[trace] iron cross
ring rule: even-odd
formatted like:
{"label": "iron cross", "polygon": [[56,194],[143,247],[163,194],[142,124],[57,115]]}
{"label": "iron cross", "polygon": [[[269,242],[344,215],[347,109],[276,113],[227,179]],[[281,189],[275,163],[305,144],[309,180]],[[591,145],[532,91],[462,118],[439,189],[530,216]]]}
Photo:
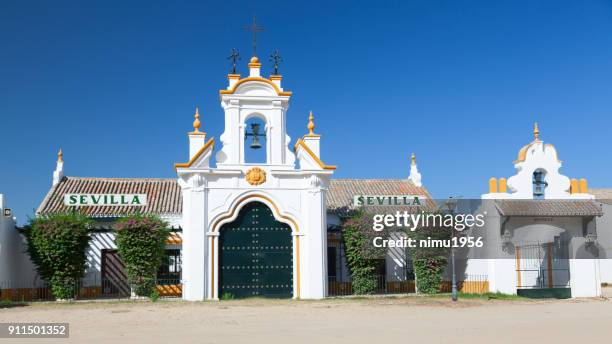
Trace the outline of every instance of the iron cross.
{"label": "iron cross", "polygon": [[256,22],[256,18],[254,15],[253,19],[253,23],[250,25],[245,26],[244,29],[252,32],[253,36],[253,56],[257,56],[256,51],[256,38],[257,32],[261,32],[265,30],[262,26],[258,26]]}
{"label": "iron cross", "polygon": [[232,48],[230,56],[229,56],[226,58],[232,60],[232,74],[236,74],[236,69],[237,61],[241,59],[240,58],[238,51],[236,50],[238,49]]}
{"label": "iron cross", "polygon": [[279,53],[278,50],[275,50],[273,54],[270,55],[269,61],[274,63],[274,75],[279,75],[278,71],[280,63],[281,62],[283,61],[282,58]]}

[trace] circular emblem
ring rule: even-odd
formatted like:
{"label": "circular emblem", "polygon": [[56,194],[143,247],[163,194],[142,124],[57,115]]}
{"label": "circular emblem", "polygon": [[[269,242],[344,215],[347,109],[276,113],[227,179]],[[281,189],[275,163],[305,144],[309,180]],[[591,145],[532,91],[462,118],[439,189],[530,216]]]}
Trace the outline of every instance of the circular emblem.
{"label": "circular emblem", "polygon": [[246,180],[249,184],[254,185],[258,185],[263,184],[266,180],[266,173],[263,169],[256,167],[254,167],[247,171],[246,176]]}

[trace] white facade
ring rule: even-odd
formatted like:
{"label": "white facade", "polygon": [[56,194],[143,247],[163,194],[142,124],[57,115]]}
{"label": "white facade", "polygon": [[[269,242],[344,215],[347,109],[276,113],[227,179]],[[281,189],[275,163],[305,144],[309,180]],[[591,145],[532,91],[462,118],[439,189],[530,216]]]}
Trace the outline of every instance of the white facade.
{"label": "white facade", "polygon": [[[477,212],[487,214],[485,227],[483,233],[487,249],[486,257],[496,257],[496,259],[487,259],[486,270],[479,259],[468,259],[466,274],[488,274],[490,291],[514,294],[523,286],[530,286],[535,283],[532,276],[522,270],[521,264],[526,264],[527,257],[521,257],[521,247],[527,246],[551,244],[561,239],[567,242],[568,257],[565,263],[556,260],[555,264],[567,264],[567,274],[556,272],[560,276],[552,276],[555,286],[570,287],[572,297],[592,297],[601,296],[601,283],[600,260],[586,248],[587,234],[595,233],[595,220],[579,216],[568,217],[558,216],[551,217],[523,216],[501,216],[491,200],[533,200],[534,198],[548,200],[577,200],[594,199],[593,195],[588,194],[585,181],[571,180],[558,172],[562,164],[553,145],[545,143],[539,139],[539,130],[536,123],[534,133],[535,139],[520,150],[514,165],[518,173],[507,180],[500,178],[499,185],[493,177],[490,182],[490,192],[482,195],[483,205]],[[542,197],[534,197],[534,172],[543,172],[545,185]],[[510,241],[503,242],[506,235]],[[565,271],[563,267],[557,271]]]}
{"label": "white facade", "polygon": [[[249,76],[241,79],[239,75],[228,75],[229,87],[220,91],[221,105],[225,113],[225,131],[220,137],[221,146],[216,155],[216,167],[210,166],[215,142],[213,138],[206,141],[206,134],[200,131],[199,113],[194,124],[195,131],[189,133],[190,147],[189,162],[175,165],[182,191],[183,207],[182,221],[183,233],[182,258],[183,298],[187,300],[219,299],[219,231],[222,225],[234,220],[242,207],[250,202],[259,201],[271,209],[276,220],[291,226],[293,241],[293,298],[316,299],[325,297],[327,288],[326,241],[326,187],[335,167],[325,165],[320,159],[319,142],[321,138],[312,131],[295,143],[295,153],[289,148],[290,138],[286,133],[287,113],[291,93],[281,89],[281,76],[272,76],[269,80],[260,76],[261,66],[255,56],[249,64]],[[245,163],[245,136],[246,121],[256,117],[265,123],[266,145],[266,162],[258,164]]]}
{"label": "white facade", "polygon": [[26,251],[26,247],[25,238],[18,231],[16,227],[16,218],[13,216],[5,216],[3,211],[7,208],[4,196],[0,193],[0,289],[7,289],[40,285],[42,283],[37,276],[35,269]]}

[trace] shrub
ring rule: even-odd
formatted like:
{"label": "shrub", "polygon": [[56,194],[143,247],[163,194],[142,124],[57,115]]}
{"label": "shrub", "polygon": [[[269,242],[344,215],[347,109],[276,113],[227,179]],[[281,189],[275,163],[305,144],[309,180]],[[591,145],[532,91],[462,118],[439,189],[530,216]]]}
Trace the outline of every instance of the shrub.
{"label": "shrub", "polygon": [[[418,246],[410,249],[416,282],[416,287],[419,293],[434,294],[439,291],[442,275],[447,265],[450,249],[446,248],[418,247]],[[416,240],[425,239],[430,238],[434,240],[439,239],[451,239],[453,229],[442,226],[438,227],[420,228],[414,231],[405,232],[407,236]]]}
{"label": "shrub", "polygon": [[346,258],[351,275],[353,292],[358,295],[365,294],[370,294],[375,291],[377,284],[377,280],[375,275],[376,259],[384,258],[384,249],[376,248],[372,245],[372,237],[382,235],[371,230],[372,222],[372,216],[364,212],[358,212],[351,218],[344,223],[342,227]]}
{"label": "shrub", "polygon": [[128,281],[134,293],[139,296],[145,296],[150,297],[154,291],[156,275],[158,269],[161,264],[164,253],[165,243],[168,237],[169,232],[167,223],[155,216],[137,214],[122,219],[116,222],[113,226],[116,236],[115,240],[117,245],[119,255],[124,263]]}
{"label": "shrub", "polygon": [[77,213],[65,213],[31,219],[28,225],[24,228],[23,233],[27,240],[27,250],[40,276],[50,284],[53,295],[59,299],[69,299],[74,297],[76,281],[83,277],[86,266],[86,250],[89,246],[91,222],[87,217]]}

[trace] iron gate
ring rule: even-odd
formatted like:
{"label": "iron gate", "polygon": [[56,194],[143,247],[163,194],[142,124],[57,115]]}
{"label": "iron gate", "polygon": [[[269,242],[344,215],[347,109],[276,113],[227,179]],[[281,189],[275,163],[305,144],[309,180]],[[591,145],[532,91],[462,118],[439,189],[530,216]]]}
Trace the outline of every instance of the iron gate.
{"label": "iron gate", "polygon": [[517,282],[517,294],[529,297],[555,297],[560,298],[571,297],[569,259],[569,253],[567,241],[555,240],[554,242],[544,243],[519,245],[515,246]]}
{"label": "iron gate", "polygon": [[291,230],[287,224],[276,221],[270,209],[261,202],[252,202],[242,208],[236,220],[221,227],[219,243],[220,250],[219,259],[219,289],[221,298],[241,298],[255,296],[286,298],[292,297],[293,291],[293,252]]}

